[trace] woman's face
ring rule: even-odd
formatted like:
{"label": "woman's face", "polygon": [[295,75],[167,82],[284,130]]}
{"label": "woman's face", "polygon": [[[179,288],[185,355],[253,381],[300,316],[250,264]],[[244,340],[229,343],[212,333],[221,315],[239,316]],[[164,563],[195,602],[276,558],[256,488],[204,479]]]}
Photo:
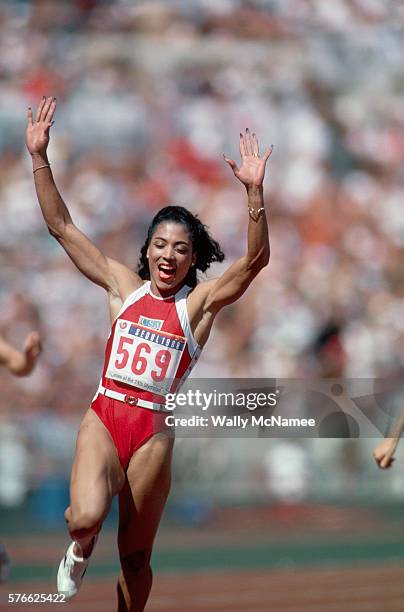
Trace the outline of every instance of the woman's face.
{"label": "woman's face", "polygon": [[192,241],[187,229],[183,224],[168,221],[162,223],[157,226],[152,236],[147,252],[152,288],[155,292],[164,293],[173,293],[183,282],[187,275],[190,268],[196,261],[196,255],[192,249]]}

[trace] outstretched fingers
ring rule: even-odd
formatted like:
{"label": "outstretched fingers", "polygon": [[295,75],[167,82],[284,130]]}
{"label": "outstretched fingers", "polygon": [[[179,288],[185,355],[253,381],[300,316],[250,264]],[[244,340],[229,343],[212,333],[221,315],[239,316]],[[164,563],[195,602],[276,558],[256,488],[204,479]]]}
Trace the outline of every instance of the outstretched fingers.
{"label": "outstretched fingers", "polygon": [[50,125],[56,106],[56,98],[52,97],[43,97],[41,102],[37,110],[35,122],[39,122],[46,122]]}
{"label": "outstretched fingers", "polygon": [[223,152],[223,157],[226,162],[231,168],[234,171],[232,172],[236,172],[238,171],[238,167],[236,163],[233,159],[226,157],[224,153]]}
{"label": "outstretched fingers", "polygon": [[244,136],[241,132],[240,135],[240,153],[241,157],[254,155],[254,148],[252,138],[250,133],[249,128],[246,128]]}
{"label": "outstretched fingers", "polygon": [[259,148],[258,141],[257,137],[255,133],[253,133],[251,139],[252,148],[253,154],[254,156],[259,157]]}
{"label": "outstretched fingers", "polygon": [[248,127],[247,129],[246,127],[244,140],[245,142],[245,147],[246,155],[251,156],[253,155],[253,147],[251,135]]}
{"label": "outstretched fingers", "polygon": [[240,139],[239,144],[240,154],[241,158],[242,158],[247,155],[246,149],[245,146],[245,141],[244,137],[242,133],[240,133]]}
{"label": "outstretched fingers", "polygon": [[56,100],[53,96],[47,99],[47,100],[42,113],[42,121],[46,121],[45,122],[50,124],[54,111],[56,107]]}
{"label": "outstretched fingers", "polygon": [[274,146],[273,144],[268,148],[266,149],[263,157],[265,161],[266,162],[271,155],[273,151]]}
{"label": "outstretched fingers", "polygon": [[35,122],[39,122],[41,119],[42,112],[46,102],[46,98],[44,95],[37,109],[35,120]]}
{"label": "outstretched fingers", "polygon": [[[249,128],[246,128],[244,136],[241,132],[240,135],[240,153],[241,157],[249,156],[260,157],[258,139],[255,133],[251,134]],[[273,149],[273,144],[270,147],[266,149],[262,159],[266,162],[272,153]]]}

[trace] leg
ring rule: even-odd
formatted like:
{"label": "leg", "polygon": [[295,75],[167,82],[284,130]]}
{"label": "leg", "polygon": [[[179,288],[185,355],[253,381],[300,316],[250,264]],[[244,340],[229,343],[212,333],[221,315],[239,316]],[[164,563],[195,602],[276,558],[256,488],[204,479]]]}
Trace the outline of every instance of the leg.
{"label": "leg", "polygon": [[150,561],[153,543],[164,507],[169,492],[171,477],[171,462],[173,443],[173,439],[164,434],[160,433],[155,435],[139,449],[135,453],[130,462],[127,472],[127,481],[119,497],[120,506],[118,540],[119,549],[122,571],[118,581],[118,612],[143,612],[150,592],[152,581],[152,575]]}
{"label": "leg", "polygon": [[125,481],[125,476],[119,461],[115,446],[107,430],[96,414],[90,409],[86,414],[82,422],[77,439],[76,452],[71,475],[70,494],[71,502],[65,513],[65,517],[70,534],[73,540],[79,544],[85,556],[91,553],[92,542],[95,535],[100,531],[103,521],[108,513],[113,496],[121,489]]}
{"label": "leg", "polygon": [[64,594],[67,600],[74,597],[79,589],[88,564],[88,558],[95,543],[95,539],[109,510],[112,498],[123,486],[125,482],[125,475],[119,461],[117,451],[109,433],[94,411],[90,409],[85,415],[78,434],[75,458],[72,471],[70,490],[71,502],[65,513],[65,517],[71,537],[73,541],[68,548],[59,566],[57,580],[58,592]]}

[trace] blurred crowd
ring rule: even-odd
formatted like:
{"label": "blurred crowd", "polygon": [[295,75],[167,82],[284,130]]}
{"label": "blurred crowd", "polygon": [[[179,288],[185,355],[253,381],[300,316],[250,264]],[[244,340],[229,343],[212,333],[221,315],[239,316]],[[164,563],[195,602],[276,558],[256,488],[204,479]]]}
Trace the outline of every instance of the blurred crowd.
{"label": "blurred crowd", "polygon": [[[169,203],[182,204],[197,213],[223,247],[227,259],[208,273],[215,276],[245,251],[248,218],[245,193],[222,159],[222,152],[238,160],[238,135],[246,126],[257,133],[262,148],[274,144],[265,184],[271,239],[271,262],[242,300],[222,313],[194,375],[198,377],[282,377],[319,376],[378,377],[404,369],[404,275],[401,259],[404,249],[403,181],[404,125],[404,81],[402,76],[404,5],[374,0],[246,0],[97,1],[5,0],[0,4],[0,332],[17,344],[31,328],[41,331],[45,350],[35,373],[27,379],[16,379],[1,371],[0,425],[18,412],[35,440],[41,435],[40,417],[56,437],[43,443],[70,457],[74,429],[97,388],[109,326],[106,295],[80,275],[57,243],[47,234],[35,196],[30,160],[23,142],[28,105],[35,108],[43,95],[55,95],[59,103],[51,135],[50,158],[55,179],[77,225],[107,254],[135,269],[148,226],[156,210]],[[339,341],[319,351],[319,341],[331,327]]]}

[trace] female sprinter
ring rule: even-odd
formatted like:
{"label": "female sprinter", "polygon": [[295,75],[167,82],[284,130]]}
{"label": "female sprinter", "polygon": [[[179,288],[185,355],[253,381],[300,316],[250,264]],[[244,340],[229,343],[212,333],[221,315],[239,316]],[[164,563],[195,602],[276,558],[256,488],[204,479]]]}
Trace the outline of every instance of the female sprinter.
{"label": "female sprinter", "polygon": [[197,283],[196,270],[206,271],[211,262],[224,259],[219,245],[211,239],[202,223],[183,207],[169,206],[161,210],[153,220],[141,253],[141,261],[138,274],[106,256],[75,226],[55,184],[47,156],[50,129],[56,106],[56,99],[44,97],[34,118],[29,108],[26,142],[32,158],[36,192],[47,227],[82,273],[107,291],[112,327],[107,344],[101,382],[95,397],[80,426],[71,478],[70,505],[64,514],[72,541],[59,567],[57,588],[69,599],[77,593],[98,533],[110,507],[113,496],[119,493],[120,508],[118,542],[122,571],[118,583],[118,610],[140,612],[144,609],[151,588],[152,576],[149,562],[156,532],[169,490],[173,440],[165,425],[164,396],[175,389],[176,382],[189,374],[209,336],[216,314],[224,307],[241,297],[254,278],[269,261],[269,245],[262,186],[266,164],[272,148],[260,158],[257,138],[247,130],[240,138],[241,166],[224,157],[236,176],[246,187],[248,198],[248,251],[219,278]]}

